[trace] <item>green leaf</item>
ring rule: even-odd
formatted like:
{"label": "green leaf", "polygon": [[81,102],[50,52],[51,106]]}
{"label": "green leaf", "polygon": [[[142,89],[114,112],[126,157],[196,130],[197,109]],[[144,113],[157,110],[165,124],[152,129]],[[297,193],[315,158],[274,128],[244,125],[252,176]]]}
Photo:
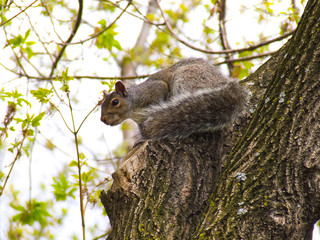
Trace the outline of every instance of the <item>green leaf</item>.
{"label": "green leaf", "polygon": [[67,83],[69,80],[73,80],[74,78],[70,76],[68,76],[68,67],[66,70],[62,72],[62,76],[63,80],[65,80]]}
{"label": "green leaf", "polygon": [[53,176],[53,180],[55,183],[51,185],[54,189],[54,195],[57,201],[64,201],[68,198],[66,197],[71,197],[75,199],[74,193],[76,190],[77,189],[71,186],[73,185],[69,184],[69,183],[64,175],[65,174],[60,174],[60,176],[58,180],[54,177]]}
{"label": "green leaf", "polygon": [[111,80],[109,81],[102,81],[101,84],[103,85],[107,85],[109,89],[109,93],[110,92],[115,90],[115,84],[117,80]]}
{"label": "green leaf", "polygon": [[20,205],[15,205],[12,203],[10,203],[10,206],[14,209],[18,211],[22,211],[20,212],[25,211],[25,207],[24,207]]}
{"label": "green leaf", "polygon": [[48,89],[42,88],[38,88],[38,90],[31,90],[30,93],[41,102],[43,103],[47,103],[49,100],[49,96],[52,92],[53,91]]}
{"label": "green leaf", "polygon": [[34,119],[33,117],[32,123],[31,123],[33,127],[37,127],[40,126],[40,122],[45,114],[45,112],[40,113],[38,116],[37,115]]}
{"label": "green leaf", "polygon": [[18,205],[10,204],[11,207],[21,213],[19,213],[12,218],[13,221],[18,221],[22,224],[24,225],[26,224],[32,226],[35,222],[39,222],[42,227],[44,227],[47,223],[47,217],[51,217],[51,216],[47,210],[47,203],[43,202],[37,202],[37,201],[33,199],[32,201],[27,203],[27,207],[22,207],[24,206]]}
{"label": "green leaf", "polygon": [[4,88],[3,87],[0,91],[0,97],[4,102],[5,98],[6,98],[10,97],[11,93],[9,92],[5,92]]}
{"label": "green leaf", "polygon": [[[22,102],[26,103],[27,105],[31,106],[31,103],[25,99],[21,97],[24,96],[16,90],[18,89],[16,89],[10,93],[11,92],[4,92],[4,89],[2,89],[0,93],[0,99],[1,97],[4,101],[4,97],[5,98],[11,97],[16,100],[17,104],[20,106],[22,106]],[[14,105],[15,105],[15,102],[9,101],[7,102],[10,103]]]}
{"label": "green leaf", "polygon": [[30,28],[29,30],[27,30],[25,34],[24,41],[25,43],[25,40],[29,37],[31,30]]}
{"label": "green leaf", "polygon": [[34,130],[32,129],[28,129],[27,132],[28,137],[29,136],[33,136],[34,134]]}
{"label": "green leaf", "polygon": [[14,120],[18,123],[25,121],[24,120],[20,118],[14,118]]}
{"label": "green leaf", "polygon": [[65,92],[69,92],[69,85],[65,83],[64,83],[62,87],[59,89]]}
{"label": "green leaf", "polygon": [[85,154],[81,152],[80,154],[79,152],[79,157],[81,160],[85,159]]}
{"label": "green leaf", "polygon": [[22,94],[17,91],[17,89],[13,90],[15,91],[11,91],[13,92],[9,95],[15,99],[17,99],[21,97],[22,96],[24,96]]}
{"label": "green leaf", "polygon": [[78,162],[74,160],[73,160],[69,163],[69,167],[71,167],[78,166]]}
{"label": "green leaf", "polygon": [[20,214],[16,214],[18,215],[13,216],[12,220],[15,222],[17,221],[21,221],[19,220],[22,219],[23,215],[22,213]]}
{"label": "green leaf", "polygon": [[24,43],[29,46],[32,45],[36,44],[36,42],[34,41],[29,41]]}
{"label": "green leaf", "polygon": [[94,177],[92,175],[92,171],[88,171],[90,172],[85,173],[87,172],[83,172],[81,175],[81,180],[86,183],[91,181]]}
{"label": "green leaf", "polygon": [[[96,46],[100,49],[105,48],[111,51],[113,48],[114,47],[118,49],[118,50],[122,50],[122,48],[120,44],[115,38],[115,37],[118,33],[114,31],[114,30],[116,26],[115,25],[109,28],[97,37],[96,42]],[[105,21],[106,20],[101,20],[98,22],[101,26],[101,30],[106,28]]]}
{"label": "green leaf", "polygon": [[98,21],[98,25],[99,23],[103,29],[104,28],[106,27],[106,20],[104,19],[100,19],[102,20]]}
{"label": "green leaf", "polygon": [[29,59],[35,55],[33,51],[30,47],[27,47],[25,50],[28,56],[28,60]]}
{"label": "green leaf", "polygon": [[8,43],[12,45],[12,48],[15,48],[23,44],[24,42],[24,38],[20,35],[17,36],[13,38],[8,40]]}
{"label": "green leaf", "polygon": [[[23,147],[23,150],[29,159],[30,153],[29,152],[29,148],[27,147]],[[33,132],[32,135],[30,136],[33,136]],[[29,130],[30,130],[30,129],[29,128]]]}
{"label": "green leaf", "polygon": [[21,106],[22,101],[23,102],[27,104],[27,105],[31,107],[32,106],[30,102],[25,99],[21,98],[20,98],[18,99],[17,100],[18,104]]}
{"label": "green leaf", "polygon": [[73,77],[69,76],[68,75],[68,68],[64,71],[63,71],[61,76],[59,76],[55,79],[53,80],[61,82],[63,84],[61,88],[60,89],[65,92],[69,92],[69,81],[74,79]]}

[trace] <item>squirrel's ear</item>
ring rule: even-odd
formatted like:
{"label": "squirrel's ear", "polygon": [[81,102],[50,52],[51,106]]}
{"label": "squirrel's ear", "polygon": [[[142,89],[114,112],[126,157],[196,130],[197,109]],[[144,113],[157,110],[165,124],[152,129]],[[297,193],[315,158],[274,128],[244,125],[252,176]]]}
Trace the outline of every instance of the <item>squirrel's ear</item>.
{"label": "squirrel's ear", "polygon": [[124,97],[127,97],[128,95],[127,91],[124,85],[121,81],[117,81],[115,85],[116,92]]}

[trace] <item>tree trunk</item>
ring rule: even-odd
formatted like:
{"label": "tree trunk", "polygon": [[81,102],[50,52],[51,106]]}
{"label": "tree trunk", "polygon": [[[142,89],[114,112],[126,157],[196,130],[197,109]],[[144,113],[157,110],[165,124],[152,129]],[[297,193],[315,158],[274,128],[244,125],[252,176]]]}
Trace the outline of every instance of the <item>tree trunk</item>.
{"label": "tree trunk", "polygon": [[221,133],[217,132],[213,134],[198,135],[181,141],[150,141],[136,147],[132,151],[121,163],[119,168],[113,175],[114,182],[111,189],[106,194],[102,192],[101,199],[108,214],[113,230],[107,239],[190,239],[196,228],[212,191],[220,170],[221,149]]}
{"label": "tree trunk", "polygon": [[[254,114],[250,123],[243,132],[244,134],[226,162],[226,166],[219,179],[210,201],[210,208],[204,213],[205,217],[195,235],[195,239],[311,239],[311,233],[314,223],[320,218],[320,196],[319,192],[320,182],[320,131],[319,127],[320,99],[320,1],[309,1],[296,33],[284,47],[285,51],[283,58],[278,58],[284,53],[281,49],[276,59],[272,59],[255,75],[255,80],[263,78],[265,72],[270,81],[267,90]],[[268,72],[270,66],[274,67],[271,76]]]}
{"label": "tree trunk", "polygon": [[[102,192],[101,198],[109,216],[113,230],[107,239],[267,239],[311,239],[312,226],[320,217],[320,130],[319,126],[320,108],[320,1],[309,1],[295,34],[284,47],[247,79],[255,83],[253,87],[253,100],[261,99],[251,118],[244,118],[234,129],[234,133],[224,130],[224,142],[220,132],[213,134],[196,135],[182,141],[169,142],[164,140],[147,142],[137,147],[124,159],[119,168],[114,174],[114,182],[112,188],[106,193]],[[227,156],[222,169],[221,165],[223,156]],[[238,131],[243,133],[239,138]],[[239,140],[235,147],[236,137]]]}

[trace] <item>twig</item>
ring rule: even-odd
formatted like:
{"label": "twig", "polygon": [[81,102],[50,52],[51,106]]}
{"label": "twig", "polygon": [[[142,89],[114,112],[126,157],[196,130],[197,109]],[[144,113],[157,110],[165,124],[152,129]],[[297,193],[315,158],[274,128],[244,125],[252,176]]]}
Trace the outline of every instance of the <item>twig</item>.
{"label": "twig", "polygon": [[6,24],[18,16],[29,8],[35,3],[39,0],[36,0],[33,2],[20,12],[11,18],[4,22],[0,24],[0,27]]}

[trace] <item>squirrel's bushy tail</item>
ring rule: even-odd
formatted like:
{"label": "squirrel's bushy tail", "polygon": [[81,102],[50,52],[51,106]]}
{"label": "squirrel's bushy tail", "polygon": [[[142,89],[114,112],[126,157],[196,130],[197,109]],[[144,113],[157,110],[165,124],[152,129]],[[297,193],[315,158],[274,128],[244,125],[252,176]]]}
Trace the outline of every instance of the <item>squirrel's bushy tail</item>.
{"label": "squirrel's bushy tail", "polygon": [[201,89],[195,92],[182,94],[172,98],[171,100],[157,105],[152,106],[145,111],[147,119],[140,128],[142,138],[145,139],[169,138],[167,139],[184,138],[194,133],[207,132],[218,130],[234,121],[245,109],[249,98],[249,91],[243,87],[236,81],[229,81],[223,87],[216,88]]}

